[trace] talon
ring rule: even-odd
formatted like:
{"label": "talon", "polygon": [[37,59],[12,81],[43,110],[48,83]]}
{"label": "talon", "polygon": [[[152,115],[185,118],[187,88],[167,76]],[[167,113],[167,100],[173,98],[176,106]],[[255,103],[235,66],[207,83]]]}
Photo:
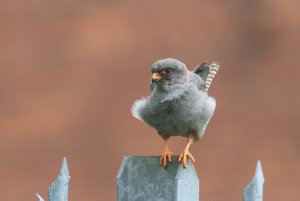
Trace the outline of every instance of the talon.
{"label": "talon", "polygon": [[184,150],[180,155],[178,161],[180,163],[182,163],[184,168],[187,168],[188,166],[186,159],[187,161],[187,158],[190,159],[190,160],[194,165],[195,161],[195,160],[191,153],[190,153],[188,149],[192,142],[193,141],[189,140],[187,145]]}
{"label": "talon", "polygon": [[190,159],[190,160],[194,165],[195,161],[195,160],[191,153],[187,150],[184,150],[180,155],[178,161],[180,163],[182,163],[184,168],[187,168],[188,166],[187,162],[187,158]]}
{"label": "talon", "polygon": [[167,165],[168,161],[170,162],[172,161],[172,157],[173,153],[168,149],[168,145],[166,143],[165,149],[161,157],[160,158],[160,165],[164,167],[168,166]]}
{"label": "talon", "polygon": [[187,155],[189,159],[190,159],[193,164],[196,162],[196,161],[192,155],[188,152],[188,155]]}

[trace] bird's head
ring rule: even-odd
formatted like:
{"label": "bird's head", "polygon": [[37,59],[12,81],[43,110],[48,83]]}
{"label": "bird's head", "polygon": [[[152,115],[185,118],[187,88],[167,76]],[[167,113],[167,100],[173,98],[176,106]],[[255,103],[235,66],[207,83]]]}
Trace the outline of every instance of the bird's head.
{"label": "bird's head", "polygon": [[166,85],[184,83],[187,81],[188,77],[188,72],[186,67],[184,63],[180,62],[181,61],[171,58],[165,58],[167,59],[162,59],[157,61],[153,64],[151,68],[152,76],[152,82],[156,85],[161,85],[165,86]]}

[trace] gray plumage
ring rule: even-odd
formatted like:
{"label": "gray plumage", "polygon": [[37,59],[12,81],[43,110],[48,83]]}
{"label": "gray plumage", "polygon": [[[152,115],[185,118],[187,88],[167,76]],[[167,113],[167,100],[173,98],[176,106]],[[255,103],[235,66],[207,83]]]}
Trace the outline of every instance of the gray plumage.
{"label": "gray plumage", "polygon": [[192,71],[199,76],[204,80],[206,80],[207,77],[209,73],[209,67],[208,62],[204,62],[201,64],[196,66],[196,68]]}
{"label": "gray plumage", "polygon": [[153,80],[151,84],[152,94],[146,98],[143,98],[135,102],[132,107],[132,112],[133,116],[146,123],[157,130],[160,136],[166,139],[171,136],[180,136],[187,137],[191,135],[194,137],[194,141],[196,141],[203,135],[207,125],[214,112],[216,104],[215,99],[207,95],[207,90],[218,68],[219,64],[214,64],[213,69],[206,62],[197,67],[193,72],[187,70],[185,64],[173,58],[168,58],[159,60],[152,65],[151,69],[152,73],[159,72],[163,77],[159,80]]}

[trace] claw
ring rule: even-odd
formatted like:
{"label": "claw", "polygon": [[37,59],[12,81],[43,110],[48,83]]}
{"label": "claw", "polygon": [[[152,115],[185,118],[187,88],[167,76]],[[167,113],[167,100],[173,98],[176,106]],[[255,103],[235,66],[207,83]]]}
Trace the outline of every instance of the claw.
{"label": "claw", "polygon": [[182,163],[184,168],[188,168],[187,159],[187,158],[190,159],[190,160],[194,165],[195,161],[195,160],[191,153],[187,150],[185,149],[180,155],[178,161],[180,163]]}
{"label": "claw", "polygon": [[190,159],[190,160],[194,165],[195,161],[195,160],[191,153],[189,152],[189,148],[193,141],[193,140],[194,139],[190,138],[189,137],[188,142],[184,150],[180,155],[178,161],[180,163],[182,163],[184,168],[188,168],[187,159],[187,158]]}
{"label": "claw", "polygon": [[166,144],[165,149],[160,159],[160,165],[164,167],[168,166],[167,165],[168,160],[170,163],[172,160],[173,151],[172,153],[168,148],[168,144],[167,146]]}

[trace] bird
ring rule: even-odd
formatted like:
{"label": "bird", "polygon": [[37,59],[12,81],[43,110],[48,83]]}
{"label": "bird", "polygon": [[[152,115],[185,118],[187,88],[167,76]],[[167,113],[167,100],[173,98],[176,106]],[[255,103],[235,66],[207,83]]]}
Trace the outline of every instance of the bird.
{"label": "bird", "polygon": [[209,96],[207,91],[211,84],[214,77],[218,71],[220,66],[218,62],[214,62],[209,65],[208,62],[204,62],[200,65],[197,65],[193,71],[189,71],[184,63],[174,58],[162,58],[152,64],[151,69],[152,74],[151,85],[151,93],[148,97],[144,97],[134,102],[131,109],[132,115],[155,129],[159,135],[164,140],[165,144],[163,153],[160,158],[160,165],[165,167],[172,162],[173,152],[170,151],[168,143],[169,138],[175,136],[181,136],[187,138],[187,143],[184,149],[178,158],[178,162],[183,164],[184,169],[188,167],[187,158],[193,163],[195,163],[195,159],[189,150],[191,144],[198,141],[203,135],[208,124],[214,112],[216,106],[216,102],[214,98]]}

